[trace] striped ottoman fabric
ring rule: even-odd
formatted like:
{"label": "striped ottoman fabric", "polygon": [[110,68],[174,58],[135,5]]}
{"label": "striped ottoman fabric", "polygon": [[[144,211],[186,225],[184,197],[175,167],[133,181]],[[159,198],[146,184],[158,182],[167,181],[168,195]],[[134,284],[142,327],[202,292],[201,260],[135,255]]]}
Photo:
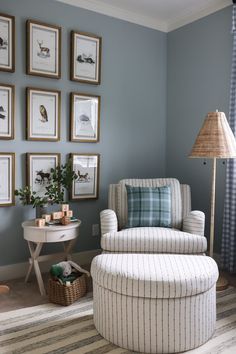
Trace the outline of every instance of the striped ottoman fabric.
{"label": "striped ottoman fabric", "polygon": [[207,341],[213,335],[216,319],[216,293],[215,286],[218,276],[218,269],[214,260],[205,256],[181,255],[125,254],[103,254],[94,258],[92,265],[91,272],[93,279],[94,301],[94,320],[96,328],[104,338],[117,345],[127,349],[144,353],[177,353],[195,348]]}

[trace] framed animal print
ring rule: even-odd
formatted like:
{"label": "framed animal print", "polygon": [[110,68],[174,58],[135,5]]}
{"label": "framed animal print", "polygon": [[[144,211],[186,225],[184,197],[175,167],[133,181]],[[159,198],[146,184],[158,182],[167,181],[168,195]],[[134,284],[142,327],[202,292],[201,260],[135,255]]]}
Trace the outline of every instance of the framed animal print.
{"label": "framed animal print", "polygon": [[27,102],[27,140],[46,141],[60,141],[60,121],[61,99],[61,95],[60,91],[42,89],[34,88],[26,88]]}
{"label": "framed animal print", "polygon": [[15,71],[15,18],[16,17],[5,14],[1,14],[0,12],[0,70],[2,71],[13,72]]}
{"label": "framed animal print", "polygon": [[36,196],[40,196],[40,197],[44,195],[46,191],[46,186],[48,186],[51,180],[51,169],[53,169],[60,165],[60,153],[27,153],[26,159],[27,173],[27,184],[32,190],[36,192]]}
{"label": "framed animal print", "polygon": [[15,154],[13,153],[0,153],[0,206],[10,206],[15,205],[14,191],[15,187]]}
{"label": "framed animal print", "polygon": [[15,94],[15,87],[12,85],[0,84],[0,139],[14,139],[14,114],[15,106],[14,108]]}
{"label": "framed animal print", "polygon": [[43,23],[36,21],[28,20],[26,24],[27,34],[27,74],[32,75],[44,76],[46,77],[59,79],[61,76],[61,27],[56,26]]}
{"label": "framed animal print", "polygon": [[83,154],[71,154],[73,170],[77,175],[77,179],[73,181],[71,193],[71,200],[86,199],[98,199],[99,179],[99,174],[100,154],[93,154],[85,153]]}
{"label": "framed animal print", "polygon": [[71,141],[78,142],[99,142],[100,118],[100,96],[89,95],[85,94],[77,93],[71,93]]}
{"label": "framed animal print", "polygon": [[100,84],[101,68],[101,49],[102,41],[101,37],[91,34],[79,32],[71,31],[71,58],[72,56],[71,65],[71,80],[78,81],[84,83],[88,83],[97,85]]}

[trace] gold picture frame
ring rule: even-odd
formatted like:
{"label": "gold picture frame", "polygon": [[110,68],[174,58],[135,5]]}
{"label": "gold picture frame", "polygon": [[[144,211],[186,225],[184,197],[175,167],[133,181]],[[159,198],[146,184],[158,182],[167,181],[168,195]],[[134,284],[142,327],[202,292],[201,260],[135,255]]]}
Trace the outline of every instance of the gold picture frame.
{"label": "gold picture frame", "polygon": [[61,79],[61,27],[33,20],[27,20],[26,25],[27,50],[26,53],[26,70],[27,74],[32,75],[40,76],[50,78]]}
{"label": "gold picture frame", "polygon": [[26,134],[27,140],[40,141],[59,141],[60,139],[61,101],[61,92],[57,90],[52,90],[30,87],[26,87],[27,115],[27,132]]}
{"label": "gold picture frame", "polygon": [[72,160],[73,171],[78,175],[77,179],[73,181],[70,196],[71,200],[90,199],[98,199],[99,195],[99,185],[100,163],[100,154],[94,153],[71,153],[70,157]]}
{"label": "gold picture frame", "polygon": [[74,31],[71,31],[71,65],[70,76],[72,81],[77,81],[83,83],[98,85],[101,83],[101,62],[102,42],[102,38],[96,35],[90,33]]}
{"label": "gold picture frame", "polygon": [[15,127],[15,87],[14,85],[4,84],[0,83],[0,139],[3,140],[12,140],[14,139]]}
{"label": "gold picture frame", "polygon": [[15,153],[9,152],[1,152],[0,155],[0,206],[6,207],[7,206],[11,206],[15,205],[15,198],[14,194],[15,186]]}
{"label": "gold picture frame", "polygon": [[14,72],[15,70],[15,16],[7,15],[9,14],[0,13],[0,49],[1,47],[0,56],[0,69],[1,71],[10,72]]}
{"label": "gold picture frame", "polygon": [[30,187],[32,191],[36,192],[36,196],[43,196],[46,192],[45,188],[50,181],[50,172],[51,168],[55,168],[60,165],[61,157],[61,153],[26,153],[26,184]]}
{"label": "gold picture frame", "polygon": [[100,103],[101,99],[100,96],[82,93],[72,92],[70,96],[70,127],[71,125],[70,134],[70,140],[73,142],[90,142],[95,143],[99,141],[100,135]]}

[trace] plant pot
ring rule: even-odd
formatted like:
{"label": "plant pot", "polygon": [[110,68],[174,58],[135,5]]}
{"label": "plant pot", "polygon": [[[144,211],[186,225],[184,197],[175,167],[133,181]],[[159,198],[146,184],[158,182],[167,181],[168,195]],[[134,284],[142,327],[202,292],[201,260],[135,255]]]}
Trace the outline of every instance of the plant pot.
{"label": "plant pot", "polygon": [[48,206],[46,205],[44,206],[36,206],[35,210],[36,214],[36,218],[41,218],[43,214],[48,214]]}

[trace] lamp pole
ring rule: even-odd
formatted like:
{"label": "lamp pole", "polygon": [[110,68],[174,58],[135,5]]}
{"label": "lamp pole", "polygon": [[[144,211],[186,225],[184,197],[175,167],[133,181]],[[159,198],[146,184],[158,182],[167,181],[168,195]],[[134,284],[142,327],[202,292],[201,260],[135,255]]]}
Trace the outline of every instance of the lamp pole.
{"label": "lamp pole", "polygon": [[214,231],[215,213],[215,197],[216,179],[216,159],[214,156],[213,161],[212,177],[212,181],[211,200],[211,210],[210,229],[210,243],[209,254],[213,259],[214,243]]}

